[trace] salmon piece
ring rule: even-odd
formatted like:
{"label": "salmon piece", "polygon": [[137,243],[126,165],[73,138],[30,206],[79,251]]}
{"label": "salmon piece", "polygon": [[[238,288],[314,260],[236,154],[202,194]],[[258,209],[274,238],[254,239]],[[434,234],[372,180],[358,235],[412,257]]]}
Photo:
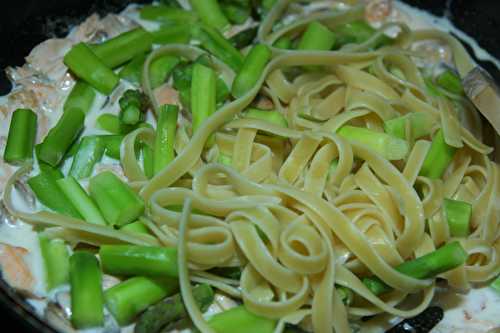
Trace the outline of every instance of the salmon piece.
{"label": "salmon piece", "polygon": [[368,21],[373,23],[378,22],[384,21],[391,13],[393,7],[392,0],[369,0],[366,6],[365,13],[365,17]]}
{"label": "salmon piece", "polygon": [[164,84],[154,90],[154,94],[157,101],[159,105],[168,104],[181,106],[180,100],[179,97],[179,92],[167,84]]}
{"label": "salmon piece", "polygon": [[29,268],[23,258],[29,253],[25,248],[13,246],[1,243],[0,244],[0,265],[3,277],[13,288],[28,291],[32,291],[34,286],[34,278]]}

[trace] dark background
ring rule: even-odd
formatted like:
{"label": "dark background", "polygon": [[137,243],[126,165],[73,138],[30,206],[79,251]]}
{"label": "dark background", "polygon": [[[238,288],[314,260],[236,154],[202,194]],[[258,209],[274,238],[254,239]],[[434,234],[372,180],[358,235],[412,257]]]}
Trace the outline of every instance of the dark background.
{"label": "dark background", "polygon": [[[128,0],[16,0],[12,1],[4,1],[0,14],[0,68],[2,72],[0,76],[0,95],[7,93],[11,88],[3,73],[3,68],[10,65],[22,65],[25,57],[35,45],[50,37],[57,36],[61,37],[68,33],[68,27],[79,23],[87,16],[94,12],[102,14],[119,11],[131,2],[145,3],[151,1],[139,0],[134,1]],[[500,59],[500,36],[498,32],[500,28],[500,1],[496,0],[405,0],[406,3],[428,10],[437,16],[449,16],[456,26],[477,40],[480,46],[489,51],[494,56]],[[27,306],[22,304],[20,297],[14,293],[0,279],[0,320],[3,326],[2,331],[15,332],[49,332],[37,318],[30,318]],[[481,64],[500,81],[500,71],[490,62]]]}

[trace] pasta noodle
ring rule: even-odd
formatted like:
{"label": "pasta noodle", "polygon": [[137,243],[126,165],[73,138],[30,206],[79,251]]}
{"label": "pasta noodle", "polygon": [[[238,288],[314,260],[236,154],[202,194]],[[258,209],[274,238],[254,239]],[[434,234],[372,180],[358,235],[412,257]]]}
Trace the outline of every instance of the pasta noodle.
{"label": "pasta noodle", "polygon": [[[471,235],[458,239],[469,255],[468,264],[440,276],[456,287],[470,288],[470,283],[486,281],[500,273],[500,239],[498,195],[500,191],[499,166],[486,157],[493,150],[481,142],[459,119],[452,102],[445,97],[429,95],[420,71],[413,60],[412,44],[420,40],[439,39],[450,45],[458,71],[463,77],[472,67],[472,61],[459,42],[449,35],[435,31],[411,31],[403,25],[396,25],[400,32],[395,44],[372,51],[370,47],[382,32],[360,45],[352,45],[336,51],[279,50],[272,45],[279,37],[299,35],[310,21],[320,21],[331,28],[363,17],[363,7],[332,14],[315,13],[273,31],[274,26],[291,2],[281,0],[259,27],[258,41],[271,47],[274,55],[255,86],[244,96],[222,106],[191,137],[189,121],[182,123],[177,135],[176,158],[149,181],[135,155],[136,140],[154,142],[152,129],[140,128],[128,134],[121,147],[123,172],[147,203],[148,226],[156,237],[133,235],[48,212],[26,213],[15,208],[11,198],[14,181],[27,170],[15,174],[5,189],[5,205],[15,215],[34,224],[55,227],[52,232],[62,238],[94,244],[122,243],[179,246],[181,292],[187,309],[198,329],[205,333],[212,332],[196,306],[189,287],[189,280],[208,283],[243,301],[248,309],[259,315],[279,319],[275,332],[281,332],[286,324],[311,320],[315,332],[350,332],[348,316],[361,317],[384,312],[404,317],[416,316],[430,304],[435,291],[434,280],[412,278],[394,269],[396,265],[429,252],[453,239],[443,215],[442,202],[445,197],[465,201],[472,205]],[[366,146],[336,134],[337,130],[347,124],[383,132],[383,122],[412,112],[428,114],[432,120],[432,134],[417,138],[406,130],[410,151],[404,159],[392,163]],[[441,180],[420,175],[435,132],[443,130],[445,142],[459,150]],[[160,106],[151,88],[147,70],[155,58],[164,55],[176,55],[192,61],[206,52],[195,47],[175,44],[159,48],[149,55],[144,65],[143,84],[156,112]],[[289,128],[241,115],[259,93],[268,96],[287,120]],[[386,295],[376,296],[363,284],[361,277],[375,275],[395,290]],[[228,280],[206,272],[209,268],[242,266],[241,280]],[[229,84],[234,78],[234,72],[211,55],[215,68]],[[337,288],[341,286],[350,288],[355,294],[353,305],[344,305]],[[398,307],[409,294],[421,293],[420,301],[411,309]],[[321,65],[324,71],[289,75],[290,69]],[[214,162],[220,152],[232,158],[232,166],[225,166]],[[216,140],[208,155],[205,143],[214,132]],[[388,70],[393,66],[399,68],[405,77],[397,77]],[[172,205],[184,205],[182,213],[172,210]]]}

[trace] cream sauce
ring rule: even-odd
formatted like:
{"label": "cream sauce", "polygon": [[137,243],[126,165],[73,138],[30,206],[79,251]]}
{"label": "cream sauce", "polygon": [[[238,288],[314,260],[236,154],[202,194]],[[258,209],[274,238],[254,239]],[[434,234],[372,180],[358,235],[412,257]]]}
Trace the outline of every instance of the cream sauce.
{"label": "cream sauce", "polygon": [[[486,287],[478,289],[474,289],[465,295],[459,295],[452,293],[440,293],[435,302],[446,309],[445,318],[433,331],[437,333],[452,332],[483,332],[500,324],[498,317],[498,310],[500,306],[500,295],[496,294],[491,288]],[[34,291],[37,296],[46,296],[44,272],[37,234],[29,224],[18,221],[14,227],[6,224],[0,225],[0,242],[26,248],[29,252],[26,260],[36,280]],[[435,28],[455,34],[470,45],[479,59],[490,61],[500,67],[500,62],[479,46],[476,41],[458,29],[445,17],[436,17],[431,14],[402,3],[398,1],[395,5],[394,20],[401,20],[408,24],[412,29]],[[123,80],[110,98],[112,101],[106,103],[107,97],[98,93],[93,106],[86,118],[83,135],[106,134],[96,127],[96,118],[103,113],[118,114],[119,108],[117,100],[123,91],[132,86]],[[120,14],[131,19],[148,30],[156,30],[161,24],[140,19],[137,5],[131,4]],[[219,294],[219,301],[209,308],[205,316],[209,316],[235,305],[233,301],[225,299]],[[48,120],[48,128],[53,127],[62,113],[62,103],[56,108],[44,113]],[[384,322],[379,322],[375,328],[369,324],[365,325],[366,332],[382,332],[396,322],[395,318],[388,319]],[[28,302],[35,307],[37,313],[42,316],[47,302],[33,299]],[[11,111],[0,125],[0,136],[7,136]],[[119,167],[119,161],[104,157],[101,164],[111,167]],[[103,329],[89,329],[81,332],[90,333],[100,333]],[[71,165],[71,158],[64,163],[63,170],[67,171]],[[133,332],[133,325],[121,329],[123,333]],[[0,96],[0,105],[5,105],[8,99]],[[184,8],[189,8],[188,1],[181,1]],[[22,200],[18,199],[15,205],[23,205]],[[65,89],[62,93],[66,96],[70,89]],[[154,122],[153,118],[150,114],[147,121]],[[86,187],[86,181],[81,183]],[[34,172],[38,172],[36,166]],[[189,332],[188,329],[181,332]]]}

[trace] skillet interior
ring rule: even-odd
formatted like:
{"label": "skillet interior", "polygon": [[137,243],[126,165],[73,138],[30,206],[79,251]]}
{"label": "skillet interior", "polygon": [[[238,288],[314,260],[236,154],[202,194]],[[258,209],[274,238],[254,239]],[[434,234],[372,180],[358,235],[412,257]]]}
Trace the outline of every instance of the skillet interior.
{"label": "skillet interior", "polygon": [[[15,0],[3,4],[4,8],[0,12],[0,39],[2,43],[0,50],[0,96],[8,93],[11,87],[3,72],[3,67],[15,65],[22,65],[25,57],[35,45],[49,38],[65,36],[73,25],[78,24],[91,14],[96,12],[102,15],[111,12],[119,12],[131,2],[140,3],[152,2],[145,0],[35,0]],[[479,44],[494,56],[500,59],[500,45],[497,33],[500,22],[500,1],[478,0],[473,1],[465,0],[444,1],[428,0],[403,0],[407,3],[429,11],[438,16],[446,15],[451,18],[454,24],[469,35],[477,40]],[[0,278],[0,316],[3,326],[14,332],[56,332],[35,315],[32,308]],[[500,82],[500,70],[490,62],[479,62],[486,69]]]}

